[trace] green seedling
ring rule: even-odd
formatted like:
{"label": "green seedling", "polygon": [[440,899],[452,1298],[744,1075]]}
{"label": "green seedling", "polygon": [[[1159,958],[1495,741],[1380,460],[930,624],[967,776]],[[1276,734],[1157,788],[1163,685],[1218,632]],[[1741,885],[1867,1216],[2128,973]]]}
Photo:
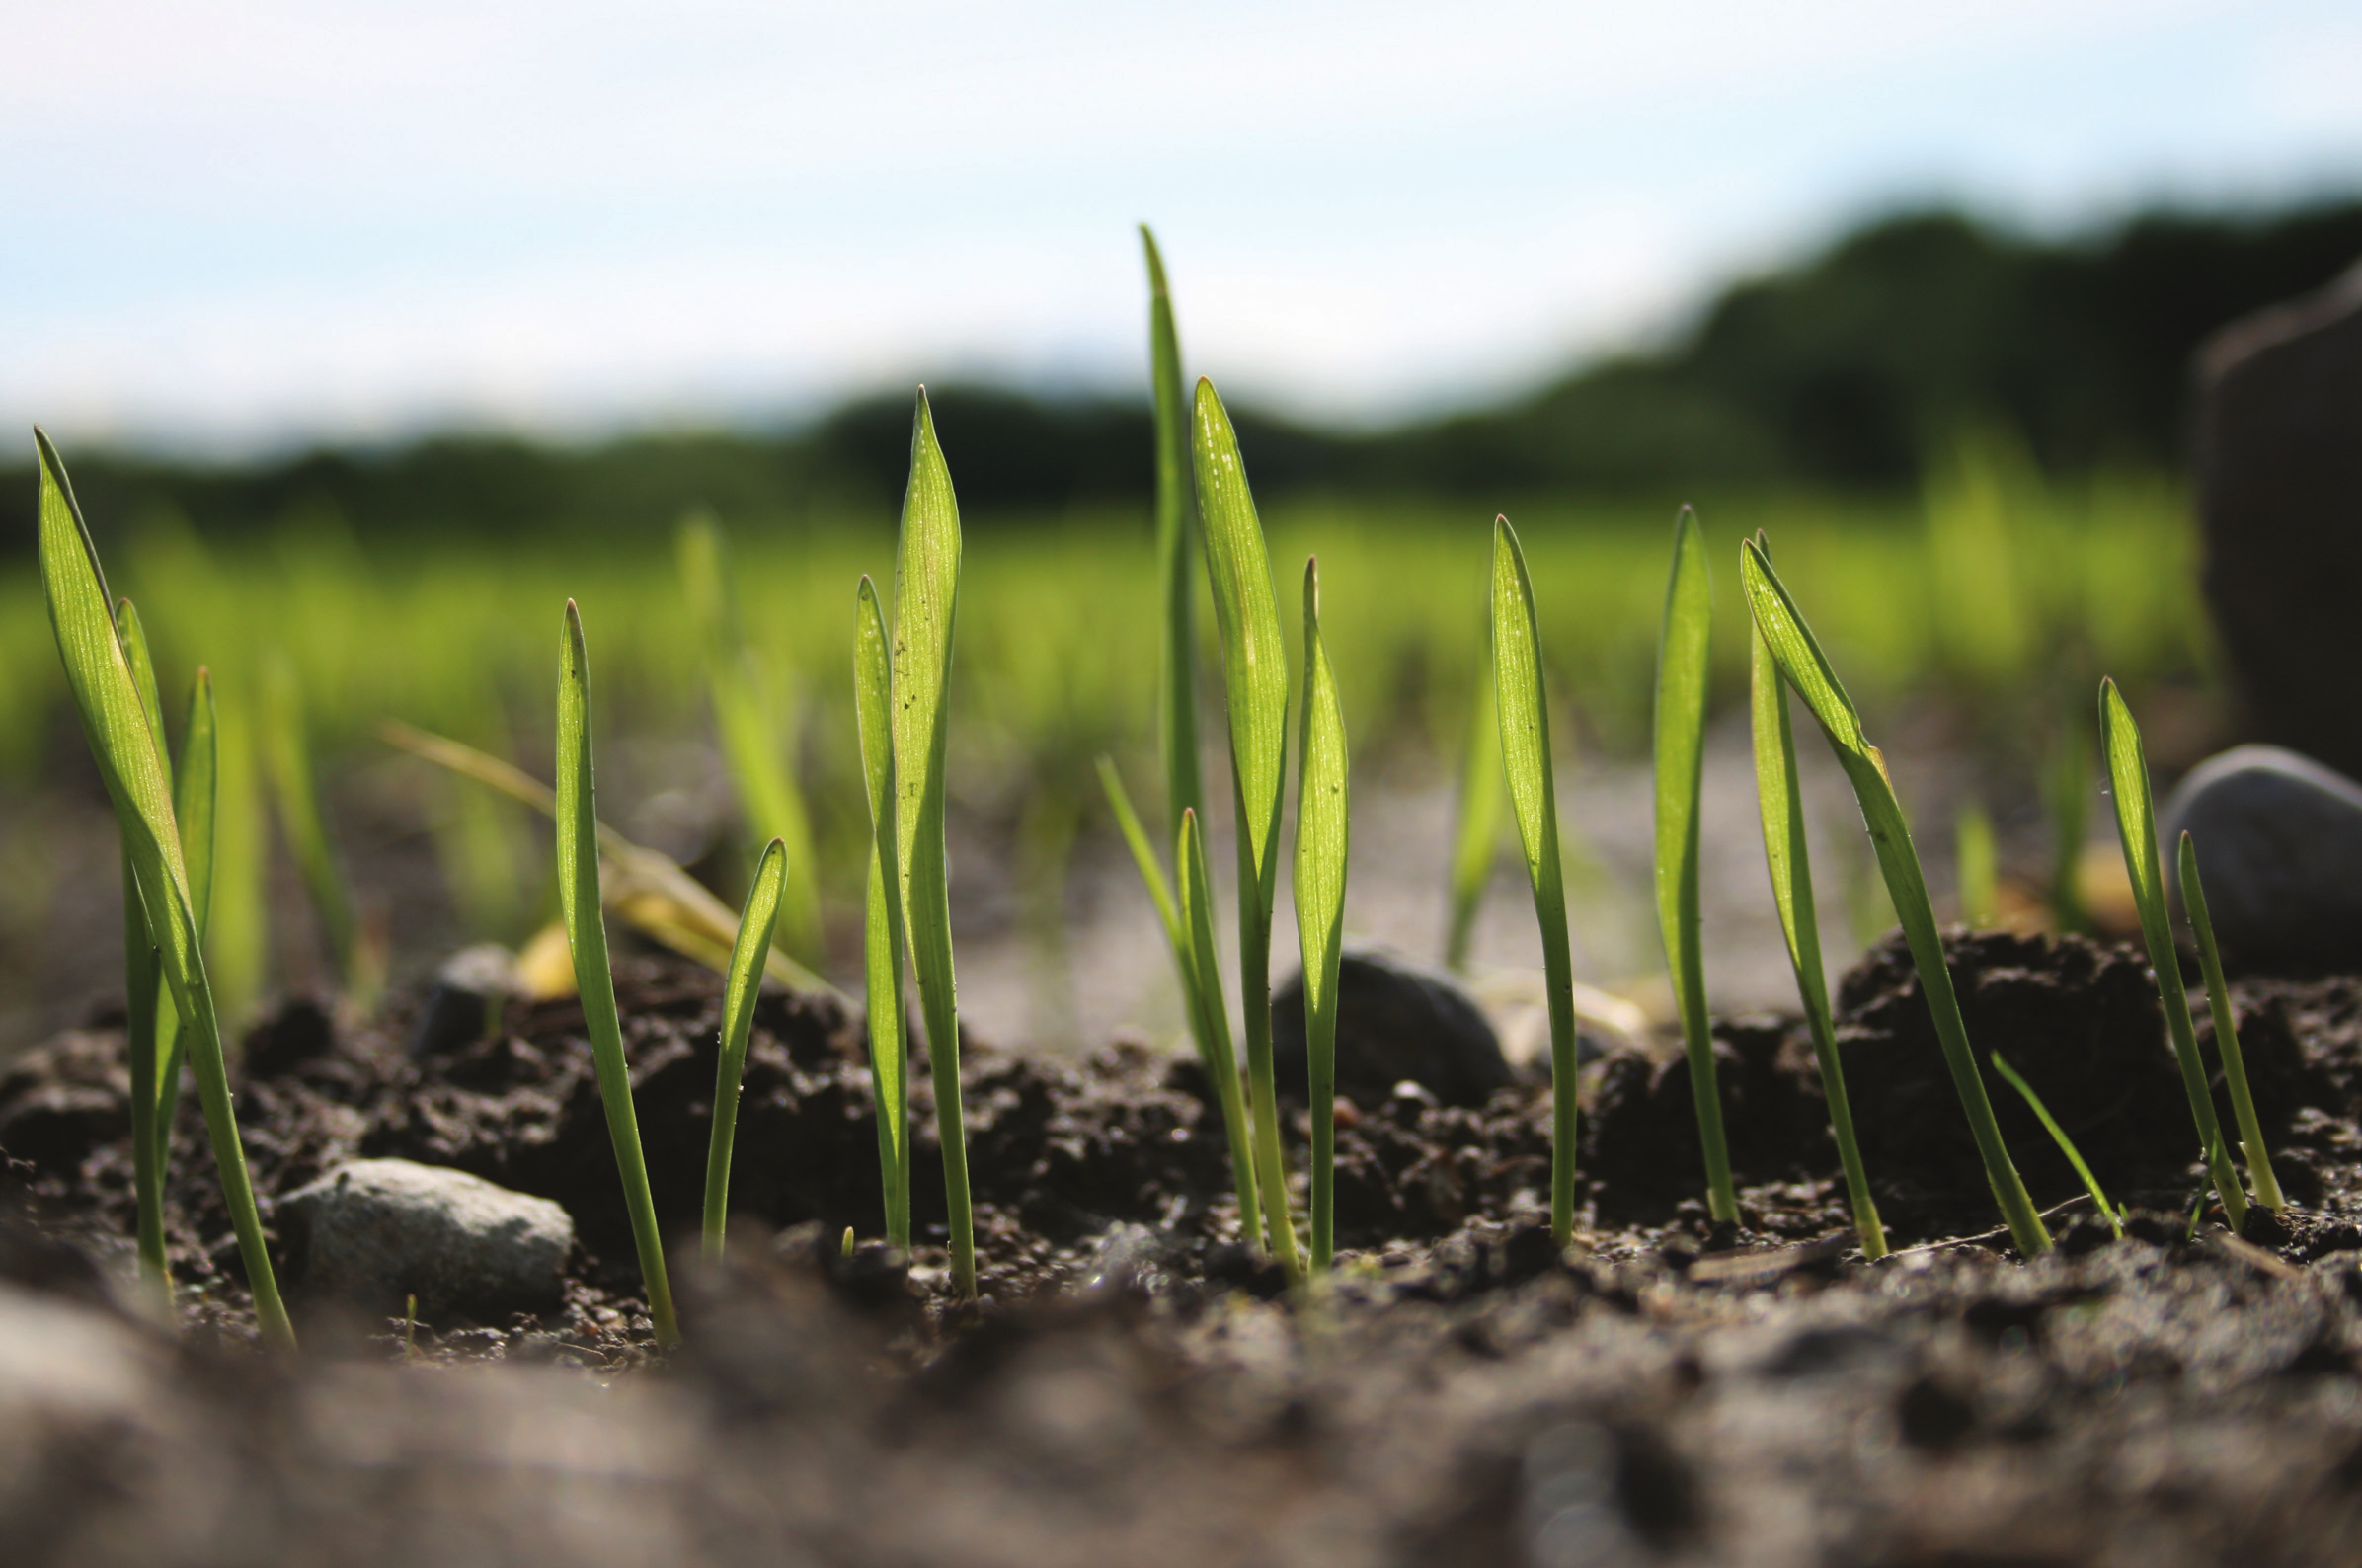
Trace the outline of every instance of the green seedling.
{"label": "green seedling", "polygon": [[[1218,968],[1202,968],[1199,956],[1215,954],[1210,886],[1194,809],[1184,811],[1174,849],[1181,898],[1177,902],[1111,759],[1102,757],[1098,764],[1103,787],[1165,930],[1182,993],[1188,1025],[1202,1064],[1222,1115],[1238,1200],[1241,1230],[1251,1243],[1260,1238],[1253,1158],[1242,1091]],[[1203,939],[1194,922],[1203,919]]]}
{"label": "green seedling", "polygon": [[[207,939],[214,879],[219,767],[218,732],[210,673],[200,666],[192,687],[179,761],[173,772],[175,815],[181,830],[196,937],[201,952]],[[154,1109],[151,1116],[149,1168],[156,1212],[161,1218],[164,1188],[170,1169],[171,1133],[187,1058],[188,1036],[169,997],[163,997],[156,1011]]]}
{"label": "green seedling", "polygon": [[1491,872],[1500,833],[1500,804],[1504,792],[1494,683],[1488,660],[1481,669],[1464,739],[1456,802],[1445,959],[1448,969],[1464,974],[1477,913]]}
{"label": "green seedling", "polygon": [[2101,1217],[2107,1221],[2116,1236],[2122,1237],[2124,1212],[2112,1205],[2078,1148],[2030,1085],[1999,1053],[1990,1054],[1992,1063],[1999,1075],[2017,1092],[2045,1129],[2084,1184]]}
{"label": "green seedling", "polygon": [[265,685],[264,758],[278,809],[280,827],[297,865],[340,983],[355,1005],[365,1011],[373,1005],[383,982],[382,964],[361,933],[348,877],[336,854],[319,801],[301,696],[293,666],[282,653],[268,662]]}
{"label": "green seedling", "polygon": [[1299,745],[1298,821],[1293,886],[1301,954],[1310,1118],[1309,1204],[1312,1271],[1326,1273],[1334,1251],[1334,1137],[1336,1025],[1349,842],[1349,758],[1343,718],[1333,673],[1320,635],[1316,561],[1307,561],[1303,590],[1303,700]]}
{"label": "green seedling", "polygon": [[2258,1202],[2277,1213],[2287,1204],[2272,1167],[2246,1076],[2228,986],[2206,903],[2192,836],[2186,829],[2180,836],[2178,852],[2178,880],[2199,952],[2227,1086],[2239,1126],[2245,1163],[2256,1186]]}
{"label": "green seedling", "polygon": [[1998,854],[1992,820],[1981,802],[1971,799],[1960,806],[1954,817],[1955,863],[1959,920],[1975,929],[1989,929],[1998,919]]}
{"label": "green seedling", "polygon": [[842,1232],[839,1251],[840,1257],[848,1259],[854,1256],[857,1244],[854,1227],[847,1225]]}
{"label": "green seedling", "polygon": [[1562,1248],[1572,1239],[1577,1122],[1577,1045],[1571,961],[1546,694],[1533,588],[1522,549],[1506,516],[1496,518],[1491,577],[1491,650],[1502,759],[1533,894],[1542,946],[1551,1045],[1553,1106],[1551,1220],[1553,1237]]}
{"label": "green seedling", "polygon": [[908,1035],[905,996],[905,933],[901,899],[896,895],[901,861],[897,843],[891,655],[874,584],[865,574],[858,584],[854,666],[857,724],[872,829],[865,900],[864,952],[865,990],[887,1240],[905,1251],[910,1243],[910,1152],[908,1137]]}
{"label": "green seedling", "polygon": [[137,905],[144,915],[161,976],[185,1030],[217,1169],[263,1335],[271,1343],[291,1348],[295,1337],[276,1287],[235,1119],[211,988],[205,973],[188,864],[174,809],[161,742],[124,652],[97,553],[56,452],[44,433],[36,431],[39,480],[38,545],[44,594],[61,663],[122,832]]}
{"label": "green seedling", "polygon": [[914,417],[910,472],[901,523],[891,675],[900,895],[929,1050],[945,1175],[952,1276],[959,1294],[973,1297],[977,1290],[973,1224],[964,1137],[956,996],[944,823],[948,726],[947,688],[951,670],[962,535],[953,486],[921,388]]}
{"label": "green seedling", "polygon": [[1680,512],[1661,632],[1654,730],[1655,830],[1654,885],[1664,949],[1679,1007],[1706,1176],[1709,1215],[1716,1222],[1737,1222],[1738,1211],[1724,1132],[1703,972],[1699,889],[1699,833],[1712,591],[1702,533],[1693,511],[1685,506]]}
{"label": "green seedling", "polygon": [[2123,854],[2167,1028],[2208,1168],[2235,1230],[2244,1224],[2245,1195],[2222,1146],[2216,1115],[2195,1039],[2166,906],[2156,834],[2154,808],[2141,735],[2113,679],[2102,679],[2099,694],[2099,724]]}
{"label": "green seedling", "polygon": [[774,837],[764,850],[751,880],[726,980],[703,1207],[703,1250],[707,1262],[719,1262],[723,1254],[729,1184],[739,1102],[763,955],[769,948],[779,914],[788,868],[786,845]]}
{"label": "green seedling", "polygon": [[557,709],[556,793],[556,855],[560,903],[587,1030],[592,1045],[596,1075],[657,1335],[667,1348],[679,1343],[663,1249],[633,1105],[631,1084],[614,994],[602,911],[599,853],[592,761],[590,694],[587,651],[578,608],[571,598],[566,606],[561,643]]}
{"label": "green seedling", "polygon": [[1772,885],[1809,1031],[1864,1256],[1875,1261],[1889,1251],[1852,1126],[1828,996],[1787,695],[1775,663],[1760,632],[1751,628],[1751,717],[1760,813]]}
{"label": "green seedling", "polygon": [[779,914],[778,944],[803,960],[815,960],[821,952],[821,911],[809,813],[788,761],[793,745],[767,699],[742,626],[725,543],[712,517],[700,514],[684,520],[675,539],[680,572],[700,649],[709,699],[732,783],[753,843],[775,836],[785,842],[791,872]]}
{"label": "green seedling", "polygon": [[1272,1061],[1269,962],[1287,741],[1288,669],[1266,545],[1231,423],[1211,381],[1200,379],[1195,400],[1193,451],[1205,552],[1223,652],[1238,864],[1240,982],[1251,1095],[1249,1104],[1256,1181],[1272,1250],[1292,1282],[1303,1272],[1287,1201]]}
{"label": "green seedling", "polygon": [[[161,971],[134,876],[130,837],[136,826],[122,822],[122,889],[125,946],[126,1042],[128,1058],[136,1213],[136,1254],[140,1277],[169,1294],[169,1272],[163,1227],[164,1173],[159,1163],[159,1118],[164,1115]],[[170,783],[163,719],[151,657],[138,614],[128,597],[117,603],[116,625],[123,653]]]}
{"label": "green seedling", "polygon": [[1151,231],[1143,223],[1141,232],[1151,290],[1150,329],[1155,453],[1156,540],[1162,619],[1158,734],[1166,779],[1167,835],[1177,837],[1183,812],[1204,808],[1197,726],[1194,544],[1190,485],[1189,408],[1185,398],[1177,332],[1161,256]]}
{"label": "green seedling", "polygon": [[1924,873],[1882,757],[1863,733],[1859,716],[1762,548],[1752,540],[1743,543],[1742,581],[1755,625],[1784,679],[1814,715],[1854,791],[1898,919],[1904,931],[1941,1048],[1999,1206],[2020,1254],[2030,1257],[2049,1248],[2050,1239],[2002,1139],[1952,985]]}

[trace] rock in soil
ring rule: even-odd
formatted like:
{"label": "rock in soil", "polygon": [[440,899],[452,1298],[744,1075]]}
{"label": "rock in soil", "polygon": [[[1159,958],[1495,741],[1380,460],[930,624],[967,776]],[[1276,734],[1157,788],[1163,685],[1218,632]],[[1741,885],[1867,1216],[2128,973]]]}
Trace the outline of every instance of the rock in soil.
{"label": "rock in soil", "polygon": [[[2162,814],[2161,851],[2177,863],[2180,832],[2191,831],[2210,917],[2227,967],[2235,974],[2328,975],[2362,967],[2362,785],[2321,763],[2279,746],[2244,745],[2213,757],[2188,774],[2167,799]],[[2178,884],[2177,864],[2167,865],[2167,877]]]}
{"label": "rock in soil", "polygon": [[[1451,977],[1382,948],[1348,946],[1340,957],[1335,1060],[1338,1090],[1362,1104],[1378,1104],[1405,1080],[1420,1084],[1445,1105],[1474,1108],[1517,1081],[1493,1029],[1475,1004]],[[1301,1103],[1308,1093],[1303,985],[1300,970],[1286,978],[1271,998],[1274,1067],[1279,1092]]]}
{"label": "rock in soil", "polygon": [[574,1222],[558,1203],[513,1192],[462,1171],[400,1159],[364,1159],[347,1163],[277,1201],[277,1214],[291,1261],[291,1286],[310,1295],[329,1298],[380,1317],[401,1311],[415,1294],[420,1315],[437,1324],[456,1317],[483,1323],[505,1323],[512,1313],[554,1310],[562,1303],[566,1262],[575,1242]]}

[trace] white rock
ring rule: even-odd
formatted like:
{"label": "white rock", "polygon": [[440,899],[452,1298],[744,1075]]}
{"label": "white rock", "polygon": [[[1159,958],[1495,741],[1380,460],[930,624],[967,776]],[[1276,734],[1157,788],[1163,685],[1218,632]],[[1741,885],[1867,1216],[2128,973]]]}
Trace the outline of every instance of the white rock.
{"label": "white rock", "polygon": [[298,1261],[296,1284],[308,1294],[341,1297],[369,1312],[394,1313],[415,1293],[422,1316],[438,1320],[460,1315],[487,1324],[501,1324],[511,1312],[547,1310],[558,1304],[565,1261],[574,1241],[574,1222],[556,1202],[517,1193],[464,1172],[398,1159],[372,1159],[350,1162],[278,1202],[280,1221]]}

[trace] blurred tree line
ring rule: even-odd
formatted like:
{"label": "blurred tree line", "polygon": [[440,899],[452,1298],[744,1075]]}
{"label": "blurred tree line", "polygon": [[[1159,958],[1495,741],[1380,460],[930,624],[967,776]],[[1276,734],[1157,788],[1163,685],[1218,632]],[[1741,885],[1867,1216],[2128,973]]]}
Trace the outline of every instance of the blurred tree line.
{"label": "blurred tree line", "polygon": [[[1730,285],[1663,347],[1592,363],[1518,401],[1372,431],[1336,432],[1245,409],[1237,420],[1259,488],[1504,497],[1536,492],[1760,483],[1889,489],[1914,483],[1926,455],[1966,425],[2009,431],[2052,472],[2180,463],[2191,352],[2210,331],[2248,311],[2320,287],[2362,256],[2362,201],[2238,219],[2161,211],[2081,240],[2032,239],[1949,210],[1893,216],[1860,228],[1801,265]],[[329,449],[233,467],[178,464],[108,452],[69,452],[84,505],[116,518],[169,505],[205,531],[227,533],[327,508],[363,535],[669,527],[685,505],[704,505],[745,525],[894,506],[907,462],[909,404],[901,393],[852,403],[794,431],[633,434],[587,446],[549,445],[505,435],[442,435],[389,450]],[[968,510],[1038,513],[1110,501],[1145,506],[1152,476],[1145,399],[1047,399],[980,385],[934,388],[936,419]],[[29,464],[0,473],[0,532],[30,546],[35,489]]]}

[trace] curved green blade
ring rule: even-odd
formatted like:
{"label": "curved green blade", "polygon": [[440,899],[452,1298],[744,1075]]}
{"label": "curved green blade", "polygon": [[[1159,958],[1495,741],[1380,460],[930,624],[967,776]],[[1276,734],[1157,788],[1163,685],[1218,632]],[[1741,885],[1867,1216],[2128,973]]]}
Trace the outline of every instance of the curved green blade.
{"label": "curved green blade", "polygon": [[1213,895],[1201,831],[1195,810],[1184,812],[1175,849],[1180,898],[1177,920],[1186,940],[1183,963],[1195,1002],[1195,1022],[1204,1029],[1200,1052],[1222,1112],[1238,1198],[1240,1234],[1252,1246],[1264,1239],[1258,1219],[1259,1196],[1258,1166],[1217,957]]}
{"label": "curved green blade", "polygon": [[2208,1168],[2234,1230],[2244,1224],[2245,1195],[2225,1150],[2194,1033],[2169,921],[2157,841],[2154,807],[2141,734],[2113,679],[2102,678],[2098,703],[2100,730],[2123,855],[2171,1042]]}
{"label": "curved green blade", "polygon": [[1723,1126],[1703,970],[1699,895],[1699,840],[1712,590],[1702,532],[1693,511],[1685,506],[1678,514],[1674,557],[1662,622],[1654,723],[1654,882],[1661,933],[1679,1008],[1707,1181],[1709,1214],[1717,1221],[1734,1222],[1739,1218]]}
{"label": "curved green blade", "polygon": [[1571,1240],[1577,1130],[1577,1047],[1571,963],[1547,704],[1533,588],[1522,549],[1506,516],[1496,518],[1491,578],[1491,643],[1502,759],[1533,893],[1542,948],[1551,1038],[1553,1083],[1552,1230],[1561,1247]]}
{"label": "curved green blade", "polygon": [[1743,542],[1742,580],[1753,622],[1783,677],[1815,716],[1851,784],[1915,966],[1947,1065],[1999,1206],[2020,1253],[2029,1257],[2048,1248],[2051,1242],[2004,1143],[1956,1000],[1924,874],[1901,808],[1876,747],[1867,743],[1857,713],[1762,548],[1751,540]]}
{"label": "curved green blade", "polygon": [[719,1262],[723,1256],[729,1180],[746,1057],[763,962],[777,922],[788,865],[785,841],[774,836],[764,850],[752,877],[727,974],[703,1208],[703,1248],[708,1262]]}
{"label": "curved green blade", "polygon": [[2206,902],[2191,833],[2182,831],[2178,852],[2178,882],[2199,951],[2219,1052],[2240,1131],[2247,1169],[2256,1186],[2258,1201],[2276,1213],[2287,1206],[2270,1159],[2245,1072],[2228,985]]}
{"label": "curved green blade", "polygon": [[[164,1175],[162,1156],[169,1136],[158,1124],[165,1101],[163,1063],[171,1049],[164,1016],[174,1010],[163,1001],[160,963],[133,870],[135,823],[118,820],[122,856],[126,1027],[136,1205],[136,1254],[141,1277],[170,1291],[163,1218]],[[140,618],[131,600],[123,597],[116,606],[117,631],[160,757],[164,754],[164,730],[156,675]]]}
{"label": "curved green blade", "polygon": [[1158,732],[1167,784],[1167,832],[1177,836],[1182,812],[1204,807],[1197,736],[1195,593],[1192,555],[1194,543],[1190,502],[1189,419],[1176,328],[1162,259],[1152,232],[1144,223],[1140,230],[1150,283],[1151,374],[1154,412],[1156,543],[1163,618],[1158,717]]}
{"label": "curved green blade", "polygon": [[1327,1271],[1334,1251],[1334,1119],[1336,1027],[1349,844],[1349,760],[1345,728],[1334,676],[1320,633],[1316,561],[1307,561],[1303,589],[1304,637],[1304,687],[1299,747],[1298,818],[1293,889],[1302,960],[1310,1113],[1309,1188],[1312,1270]]}
{"label": "curved green blade", "polygon": [[295,1338],[276,1288],[235,1120],[210,985],[205,973],[162,749],[117,630],[98,558],[59,460],[44,432],[35,431],[40,475],[38,545],[46,603],[66,676],[123,834],[135,892],[153,941],[161,975],[188,1031],[212,1149],[264,1337],[290,1347]]}
{"label": "curved green blade", "polygon": [[1998,1074],[2017,1092],[2048,1133],[2083,1182],[2099,1213],[2117,1236],[2122,1236],[2122,1215],[2110,1203],[2095,1177],[2072,1140],[2031,1086],[1997,1051],[1989,1057]]}
{"label": "curved green blade", "polygon": [[947,703],[962,544],[956,498],[922,388],[914,416],[910,471],[902,519],[892,650],[893,720],[903,911],[925,1024],[944,1158],[953,1283],[963,1295],[976,1294],[973,1223],[968,1185],[960,1085],[956,988],[949,910],[944,820]]}
{"label": "curved green blade", "polygon": [[[201,951],[209,924],[214,878],[220,767],[218,730],[210,671],[199,666],[193,683],[178,765],[173,771],[175,809],[182,835],[195,928]],[[157,1008],[157,1058],[160,1064],[154,1087],[156,1108],[152,1130],[154,1170],[160,1196],[169,1174],[171,1134],[187,1053],[187,1041],[177,1010],[168,1005]]]}
{"label": "curved green blade", "polygon": [[598,1084],[658,1337],[667,1347],[679,1343],[663,1248],[638,1130],[603,923],[592,756],[590,671],[579,610],[571,598],[565,608],[558,691],[555,809],[557,878],[561,913],[577,978],[578,992],[593,1053]]}
{"label": "curved green blade", "polygon": [[865,989],[874,1096],[876,1100],[887,1239],[896,1247],[909,1247],[908,1041],[904,995],[905,936],[901,899],[896,894],[901,863],[896,830],[897,790],[892,723],[891,656],[874,583],[864,574],[858,584],[854,667],[857,724],[872,830],[865,901]]}

